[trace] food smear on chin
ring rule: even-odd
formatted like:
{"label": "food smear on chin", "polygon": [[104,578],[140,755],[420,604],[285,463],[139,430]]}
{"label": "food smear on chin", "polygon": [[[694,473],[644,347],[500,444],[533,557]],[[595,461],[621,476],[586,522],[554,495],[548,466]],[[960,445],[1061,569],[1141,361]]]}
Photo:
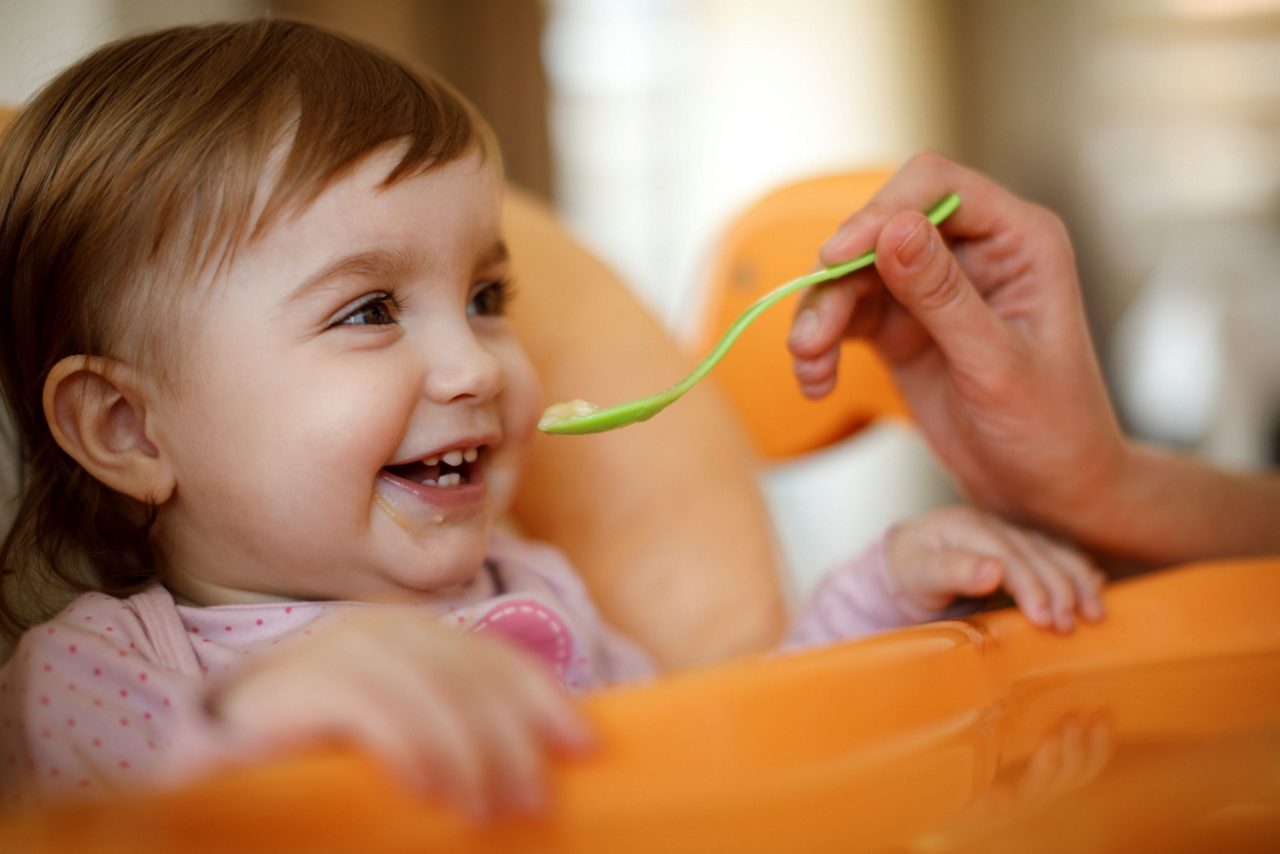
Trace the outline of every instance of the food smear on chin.
{"label": "food smear on chin", "polygon": [[374,493],[374,502],[396,525],[410,532],[419,531],[425,523],[437,526],[444,525],[445,515],[436,515],[421,521],[416,521],[408,516],[390,500],[380,494]]}

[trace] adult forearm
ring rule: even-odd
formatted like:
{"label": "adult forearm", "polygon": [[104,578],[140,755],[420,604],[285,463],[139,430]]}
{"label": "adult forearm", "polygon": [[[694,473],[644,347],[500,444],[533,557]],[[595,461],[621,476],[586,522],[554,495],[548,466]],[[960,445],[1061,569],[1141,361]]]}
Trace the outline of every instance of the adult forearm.
{"label": "adult forearm", "polygon": [[1100,494],[1090,509],[1062,527],[1084,544],[1105,554],[1154,566],[1206,559],[1280,553],[1280,475],[1229,471],[1211,466],[1189,457],[1131,442],[1105,494]]}

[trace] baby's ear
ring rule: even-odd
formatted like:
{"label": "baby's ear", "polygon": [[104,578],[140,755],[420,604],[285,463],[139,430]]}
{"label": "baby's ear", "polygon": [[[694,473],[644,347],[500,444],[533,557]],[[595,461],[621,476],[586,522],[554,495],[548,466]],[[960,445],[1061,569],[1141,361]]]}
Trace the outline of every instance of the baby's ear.
{"label": "baby's ear", "polygon": [[122,363],[108,358],[78,355],[64,358],[55,365],[45,382],[43,398],[44,413],[52,433],[59,446],[95,478],[112,489],[144,503],[162,504],[170,498],[175,487],[174,475],[167,459],[148,436],[149,402],[145,387],[135,371]]}

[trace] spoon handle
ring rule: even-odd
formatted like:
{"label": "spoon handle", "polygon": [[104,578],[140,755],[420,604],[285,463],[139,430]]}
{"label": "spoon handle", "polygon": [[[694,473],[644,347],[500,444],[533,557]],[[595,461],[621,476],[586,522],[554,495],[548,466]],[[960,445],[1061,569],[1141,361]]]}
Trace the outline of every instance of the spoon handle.
{"label": "spoon handle", "polygon": [[[877,253],[873,250],[865,253],[850,261],[799,277],[776,288],[758,299],[728,328],[711,351],[684,380],[669,390],[678,396],[684,393],[701,379],[716,365],[737,339],[756,317],[775,303],[795,292],[817,284],[842,277],[873,264]],[[927,212],[926,217],[936,226],[953,213],[960,204],[959,196],[953,193],[943,199]]]}

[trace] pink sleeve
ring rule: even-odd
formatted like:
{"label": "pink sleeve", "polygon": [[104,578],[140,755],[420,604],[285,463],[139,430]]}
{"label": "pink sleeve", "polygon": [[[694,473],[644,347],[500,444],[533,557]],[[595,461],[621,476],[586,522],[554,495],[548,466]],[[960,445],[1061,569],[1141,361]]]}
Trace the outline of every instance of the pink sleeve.
{"label": "pink sleeve", "polygon": [[124,601],[97,594],[83,595],[56,618],[27,632],[0,673],[0,756],[5,786],[0,792],[0,804],[22,803],[24,798],[51,792],[101,793],[128,785],[176,783],[233,756],[238,751],[233,739],[204,711],[204,680],[168,595],[150,598],[144,593]]}
{"label": "pink sleeve", "polygon": [[893,588],[888,575],[885,554],[885,541],[883,535],[865,552],[853,561],[838,566],[828,573],[796,616],[781,646],[781,651],[794,651],[818,645],[936,619],[939,615],[920,610],[904,600]]}

